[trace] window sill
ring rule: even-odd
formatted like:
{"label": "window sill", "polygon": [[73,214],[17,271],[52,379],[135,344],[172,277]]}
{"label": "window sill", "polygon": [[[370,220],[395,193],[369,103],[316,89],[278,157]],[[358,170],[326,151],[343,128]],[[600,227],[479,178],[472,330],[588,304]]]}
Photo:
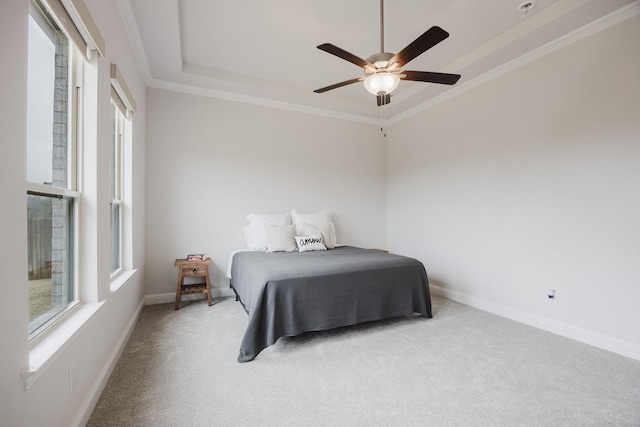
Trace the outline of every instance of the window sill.
{"label": "window sill", "polygon": [[20,373],[25,391],[31,386],[44,371],[67,346],[75,336],[79,334],[104,303],[104,301],[96,303],[83,303],[80,305],[51,331],[31,347],[29,354],[29,365],[27,369]]}
{"label": "window sill", "polygon": [[134,269],[132,270],[122,270],[118,271],[115,275],[111,277],[110,288],[111,293],[115,293],[117,291],[134,276],[138,269]]}
{"label": "window sill", "polygon": [[[74,307],[72,311],[65,315],[64,319],[51,328],[44,336],[37,338],[31,346],[29,353],[29,365],[27,369],[20,373],[25,391],[28,389],[55,359],[84,328],[105,302],[104,300],[96,303],[82,303]],[[112,294],[122,287],[138,270],[123,270],[116,276],[111,279],[110,288]]]}

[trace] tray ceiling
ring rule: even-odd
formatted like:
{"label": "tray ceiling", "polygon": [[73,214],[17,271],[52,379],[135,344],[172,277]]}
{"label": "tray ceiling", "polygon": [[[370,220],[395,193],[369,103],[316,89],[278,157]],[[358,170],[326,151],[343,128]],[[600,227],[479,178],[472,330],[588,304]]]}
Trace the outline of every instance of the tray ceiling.
{"label": "tray ceiling", "polygon": [[[117,0],[148,87],[164,88],[217,97],[376,121],[382,114],[373,97],[360,82],[321,94],[313,93],[314,89],[364,75],[362,69],[316,48],[322,42],[332,43],[362,58],[380,51],[380,9],[378,0],[272,0],[268,2],[255,1],[189,0]],[[408,81],[401,81],[384,113],[388,119],[401,115],[453,90],[599,19],[638,2],[630,0],[537,0],[537,5],[524,16],[518,8],[522,0],[386,0],[385,5],[384,45],[387,52],[396,53],[433,25],[438,25],[450,33],[448,38],[409,63],[403,69],[457,73],[463,76],[455,87]]]}

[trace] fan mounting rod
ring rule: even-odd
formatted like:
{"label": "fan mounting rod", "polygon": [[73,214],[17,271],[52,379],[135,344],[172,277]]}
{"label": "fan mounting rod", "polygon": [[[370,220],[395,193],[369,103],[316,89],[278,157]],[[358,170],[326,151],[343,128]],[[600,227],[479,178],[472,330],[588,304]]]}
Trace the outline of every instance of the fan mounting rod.
{"label": "fan mounting rod", "polygon": [[384,0],[380,0],[380,53],[384,53]]}
{"label": "fan mounting rod", "polygon": [[367,61],[375,66],[375,69],[365,68],[366,75],[374,74],[384,68],[386,68],[390,65],[389,61],[395,54],[385,52],[384,47],[384,0],[380,0],[380,52],[372,55],[367,58]]}

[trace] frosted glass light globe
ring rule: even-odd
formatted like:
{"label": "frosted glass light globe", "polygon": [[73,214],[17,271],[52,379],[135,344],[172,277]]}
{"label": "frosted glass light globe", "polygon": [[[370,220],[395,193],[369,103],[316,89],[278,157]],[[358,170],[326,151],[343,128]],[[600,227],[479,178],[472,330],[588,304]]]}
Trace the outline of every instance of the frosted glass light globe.
{"label": "frosted glass light globe", "polygon": [[380,73],[373,74],[367,77],[364,82],[365,87],[367,91],[374,95],[386,95],[390,93],[398,86],[400,79],[397,74],[386,72],[378,72]]}

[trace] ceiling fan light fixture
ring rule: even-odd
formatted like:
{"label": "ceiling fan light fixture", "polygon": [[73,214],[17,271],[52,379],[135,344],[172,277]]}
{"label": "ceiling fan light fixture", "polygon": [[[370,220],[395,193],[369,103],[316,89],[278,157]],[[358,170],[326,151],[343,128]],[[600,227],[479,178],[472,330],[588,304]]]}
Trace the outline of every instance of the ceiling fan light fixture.
{"label": "ceiling fan light fixture", "polygon": [[367,77],[364,81],[364,85],[368,92],[374,95],[386,95],[391,93],[398,86],[400,79],[397,74],[388,72],[378,72]]}
{"label": "ceiling fan light fixture", "polygon": [[[380,0],[380,52],[374,54],[365,60],[341,48],[330,43],[324,43],[316,47],[360,67],[364,70],[365,76],[348,80],[318,89],[314,90],[315,93],[321,93],[365,80],[364,85],[367,91],[376,97],[376,102],[379,107],[389,104],[391,99],[390,93],[398,86],[400,79],[413,81],[451,85],[455,84],[462,77],[457,74],[415,71],[401,71],[402,67],[407,63],[447,38],[450,34],[438,26],[433,26],[399,52],[394,54],[384,51],[384,1]],[[525,9],[532,7],[536,0],[525,0]]]}

